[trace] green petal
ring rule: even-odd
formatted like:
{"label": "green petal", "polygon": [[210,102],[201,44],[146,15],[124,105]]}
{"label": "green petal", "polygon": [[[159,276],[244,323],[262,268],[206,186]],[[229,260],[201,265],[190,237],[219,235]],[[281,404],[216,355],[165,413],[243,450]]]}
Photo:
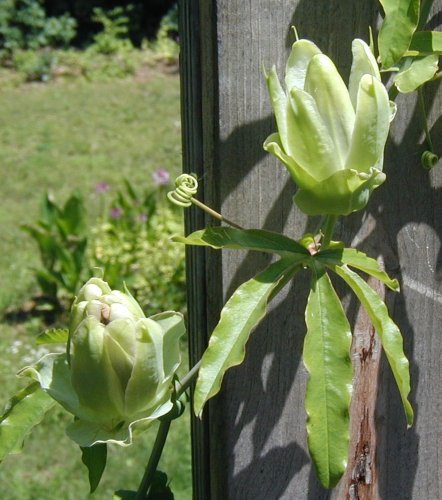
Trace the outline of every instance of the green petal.
{"label": "green petal", "polygon": [[292,114],[294,121],[294,129],[289,138],[290,142],[291,152],[287,151],[297,164],[307,171],[316,181],[320,181],[328,177],[336,171],[341,169],[336,149],[329,132],[328,128],[323,119],[312,96],[307,92],[293,88],[290,93],[290,101],[293,113]]}
{"label": "green petal", "polygon": [[360,81],[366,73],[375,77],[379,80],[381,80],[378,64],[369,46],[361,39],[355,39],[352,43],[352,50],[353,58],[349,81],[349,93],[354,109],[356,109],[359,86]]}
{"label": "green petal", "polygon": [[354,169],[360,172],[364,172],[368,173],[371,168],[375,166],[380,170],[382,170],[379,160],[383,153],[389,130],[391,111],[388,94],[382,83],[371,75],[364,75],[360,83],[357,101],[355,125],[349,154],[346,164],[346,169]]}
{"label": "green petal", "polygon": [[104,338],[105,346],[109,360],[113,369],[117,376],[123,392],[124,392],[132,372],[133,364],[136,353],[135,328],[135,324],[132,320],[124,319],[118,319],[108,324],[105,329],[105,334]]}
{"label": "green petal", "polygon": [[368,202],[371,192],[377,187],[385,181],[385,174],[374,168],[367,174],[363,173],[361,174],[353,170],[342,170],[337,172],[329,178],[319,183],[313,188],[309,190],[300,189],[294,196],[294,201],[302,211],[308,215],[348,215],[353,212],[364,208]]}
{"label": "green petal", "polygon": [[42,358],[33,366],[26,367],[17,374],[20,376],[28,376],[39,382],[41,388],[68,411],[78,417],[97,422],[109,422],[109,416],[81,406],[78,397],[71,384],[71,372],[64,353],[58,354],[50,354],[46,355]]}
{"label": "green petal", "polygon": [[185,327],[182,314],[171,311],[163,312],[150,317],[150,319],[160,325],[163,333],[163,353],[164,373],[167,378],[175,372],[179,365],[181,360],[180,347],[180,338],[185,334]]}
{"label": "green petal", "polygon": [[137,413],[146,408],[150,408],[152,400],[157,397],[157,392],[165,377],[163,359],[163,332],[160,325],[148,318],[137,321],[137,346],[135,359],[132,374],[127,386],[125,393],[125,414],[129,416]]}
{"label": "green petal", "polygon": [[283,149],[287,154],[291,154],[290,143],[290,137],[293,133],[294,127],[293,119],[288,98],[280,83],[274,65],[270,72],[266,77],[267,85],[274,113],[281,142]]}
{"label": "green petal", "polygon": [[334,144],[336,149],[337,159],[334,161],[340,164],[340,168],[344,168],[346,158],[347,158],[353,130],[355,115],[347,88],[332,61],[325,54],[320,54],[313,57],[308,68],[305,84],[305,90],[314,98],[319,112]]}
{"label": "green petal", "polygon": [[274,133],[269,136],[264,143],[263,149],[277,157],[287,168],[293,180],[300,187],[307,188],[316,184],[316,180],[305,170],[300,166],[289,156],[284,152],[279,133]]}
{"label": "green petal", "polygon": [[308,66],[313,56],[321,53],[320,49],[312,42],[308,40],[302,39],[295,42],[292,46],[291,52],[286,65],[286,72],[285,81],[286,87],[289,91],[294,87],[303,90]]}
{"label": "green petal", "polygon": [[158,407],[155,412],[146,417],[130,422],[121,422],[112,428],[107,425],[99,424],[80,419],[75,421],[68,426],[66,430],[67,435],[81,447],[89,447],[101,443],[113,443],[122,446],[128,446],[132,444],[133,438],[133,434],[139,429],[143,431],[147,429],[155,420],[168,413],[172,410],[173,404],[169,401]]}
{"label": "green petal", "polygon": [[123,415],[124,407],[124,395],[122,385],[112,365],[108,350],[105,347],[105,327],[93,317],[87,317],[79,326],[73,335],[70,358],[71,362],[71,375],[72,385],[79,398],[81,405],[107,415],[109,420]]}

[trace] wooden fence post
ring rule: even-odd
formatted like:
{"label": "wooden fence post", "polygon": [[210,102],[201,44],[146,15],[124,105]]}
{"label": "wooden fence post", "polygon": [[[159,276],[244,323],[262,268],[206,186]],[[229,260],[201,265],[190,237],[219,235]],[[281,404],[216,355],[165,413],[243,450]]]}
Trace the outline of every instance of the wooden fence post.
{"label": "wooden fence post", "polygon": [[[316,480],[306,449],[304,398],[306,375],[301,359],[304,330],[303,308],[306,297],[306,276],[300,276],[272,306],[269,316],[252,334],[244,364],[229,371],[220,394],[208,405],[202,422],[193,421],[194,457],[194,495],[197,500],[347,499],[436,500],[442,497],[442,372],[442,250],[442,168],[425,171],[420,164],[422,129],[416,95],[398,97],[399,112],[393,124],[385,165],[388,181],[374,194],[366,212],[354,214],[339,226],[340,238],[380,259],[389,273],[400,279],[402,295],[386,298],[405,338],[405,349],[412,366],[412,398],[417,416],[415,427],[407,431],[400,400],[388,367],[383,364],[376,335],[363,315],[349,298],[347,306],[354,325],[355,390],[351,412],[352,430],[348,472],[332,493],[323,490]],[[261,67],[276,64],[281,75],[293,38],[290,28],[294,24],[302,38],[310,38],[336,62],[346,80],[351,62],[351,40],[358,37],[368,40],[368,26],[376,27],[380,5],[376,1],[356,2],[352,0],[181,0],[181,56],[184,169],[201,177],[202,188],[197,197],[245,227],[283,231],[294,238],[315,227],[317,221],[308,221],[292,204],[294,188],[282,166],[262,149],[262,141],[275,129]],[[195,362],[200,356],[227,297],[241,283],[268,264],[268,256],[235,251],[219,252],[188,248],[189,320],[191,361]],[[425,89],[435,144],[441,153],[442,120],[438,119],[442,108],[442,95],[435,81]],[[192,208],[187,214],[187,231],[201,228],[207,220]],[[435,0],[434,12],[442,11],[442,0]]]}

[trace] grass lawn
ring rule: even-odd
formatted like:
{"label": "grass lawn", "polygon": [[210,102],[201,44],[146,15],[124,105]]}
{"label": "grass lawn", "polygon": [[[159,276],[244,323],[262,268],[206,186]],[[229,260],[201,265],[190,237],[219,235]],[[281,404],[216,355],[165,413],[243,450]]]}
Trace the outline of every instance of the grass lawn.
{"label": "grass lawn", "polygon": [[[18,227],[22,223],[31,223],[36,220],[43,195],[48,190],[62,203],[75,189],[82,193],[92,214],[100,208],[95,186],[100,181],[108,182],[115,191],[122,186],[122,179],[129,178],[137,187],[151,183],[151,173],[158,168],[166,168],[174,175],[180,171],[179,77],[153,70],[144,80],[136,79],[107,82],[74,82],[26,85],[0,90],[0,225],[2,232],[0,247],[1,286],[0,291],[0,349],[2,360],[0,367],[0,406],[21,383],[15,376],[16,370],[37,359],[41,354],[34,344],[35,336],[44,328],[39,318],[33,318],[20,322],[8,322],[4,317],[5,311],[18,308],[37,291],[31,268],[38,265],[39,260],[35,243]],[[81,463],[79,450],[64,434],[64,427],[70,417],[59,409],[50,412],[45,421],[27,441],[22,454],[8,457],[0,466],[0,480],[3,500],[24,499],[88,499],[88,485],[86,469]],[[115,489],[137,489],[154,437],[153,428],[134,446],[127,448],[111,447],[106,472],[94,499],[109,499]],[[189,414],[173,423],[162,466],[172,480],[175,499],[191,499]]]}

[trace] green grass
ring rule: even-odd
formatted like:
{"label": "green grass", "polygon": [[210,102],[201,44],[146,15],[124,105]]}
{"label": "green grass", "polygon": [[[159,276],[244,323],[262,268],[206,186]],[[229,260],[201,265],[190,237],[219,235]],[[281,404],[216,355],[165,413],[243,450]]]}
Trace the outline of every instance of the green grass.
{"label": "green grass", "polygon": [[[31,268],[39,263],[36,247],[29,237],[19,229],[20,224],[35,222],[44,192],[49,191],[62,203],[75,189],[81,191],[92,215],[99,210],[99,201],[94,189],[99,181],[109,182],[115,191],[121,187],[123,178],[128,177],[137,186],[149,185],[152,171],[165,167],[174,175],[180,171],[179,83],[176,76],[154,71],[142,82],[135,79],[106,82],[74,82],[28,85],[0,90],[0,225],[2,232],[0,247],[1,286],[0,291],[0,315],[6,311],[20,308],[37,291]],[[8,457],[0,466],[0,481],[3,499],[76,499],[88,498],[87,472],[81,462],[78,449],[64,434],[64,427],[70,417],[60,410],[55,410],[27,441],[22,454]],[[34,344],[35,337],[43,327],[41,320],[35,318],[19,323],[8,322],[5,318],[0,324],[0,352],[3,360],[0,366],[0,406],[20,384],[14,375],[17,370],[39,356]],[[115,489],[137,489],[154,437],[153,428],[139,442],[128,448],[111,447],[109,465],[94,499],[111,498]],[[172,480],[172,487],[178,500],[191,499],[189,419],[188,415],[173,423],[162,466]]]}
{"label": "green grass", "polygon": [[75,188],[82,192],[90,210],[96,208],[98,201],[93,188],[98,181],[108,181],[112,186],[121,185],[123,177],[128,177],[138,186],[149,184],[152,170],[162,166],[177,174],[180,166],[179,93],[177,77],[154,74],[154,78],[146,83],[128,80],[105,83],[79,83],[22,86],[18,88],[0,91],[0,148],[1,186],[0,222],[2,229],[2,250],[0,254],[0,267],[3,271],[0,293],[0,309],[29,295],[32,277],[28,267],[36,264],[38,259],[31,241],[19,229],[20,223],[29,223],[35,220],[43,193],[50,190],[58,200],[64,200]]}

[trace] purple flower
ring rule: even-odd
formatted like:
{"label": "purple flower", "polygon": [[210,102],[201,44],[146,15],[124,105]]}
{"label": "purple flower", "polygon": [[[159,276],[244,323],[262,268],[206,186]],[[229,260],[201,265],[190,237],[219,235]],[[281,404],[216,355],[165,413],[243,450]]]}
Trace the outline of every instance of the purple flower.
{"label": "purple flower", "polygon": [[110,190],[110,184],[106,182],[98,182],[95,187],[95,192],[98,194],[103,194]]}
{"label": "purple flower", "polygon": [[113,219],[118,219],[122,217],[123,211],[120,207],[112,207],[110,210],[110,217]]}
{"label": "purple flower", "polygon": [[143,222],[142,223],[147,221],[148,219],[148,218],[147,214],[144,213],[140,213],[138,216],[138,218],[139,222]]}
{"label": "purple flower", "polygon": [[170,178],[170,173],[166,170],[161,168],[152,173],[152,178],[154,183],[158,186],[163,186],[169,184]]}

